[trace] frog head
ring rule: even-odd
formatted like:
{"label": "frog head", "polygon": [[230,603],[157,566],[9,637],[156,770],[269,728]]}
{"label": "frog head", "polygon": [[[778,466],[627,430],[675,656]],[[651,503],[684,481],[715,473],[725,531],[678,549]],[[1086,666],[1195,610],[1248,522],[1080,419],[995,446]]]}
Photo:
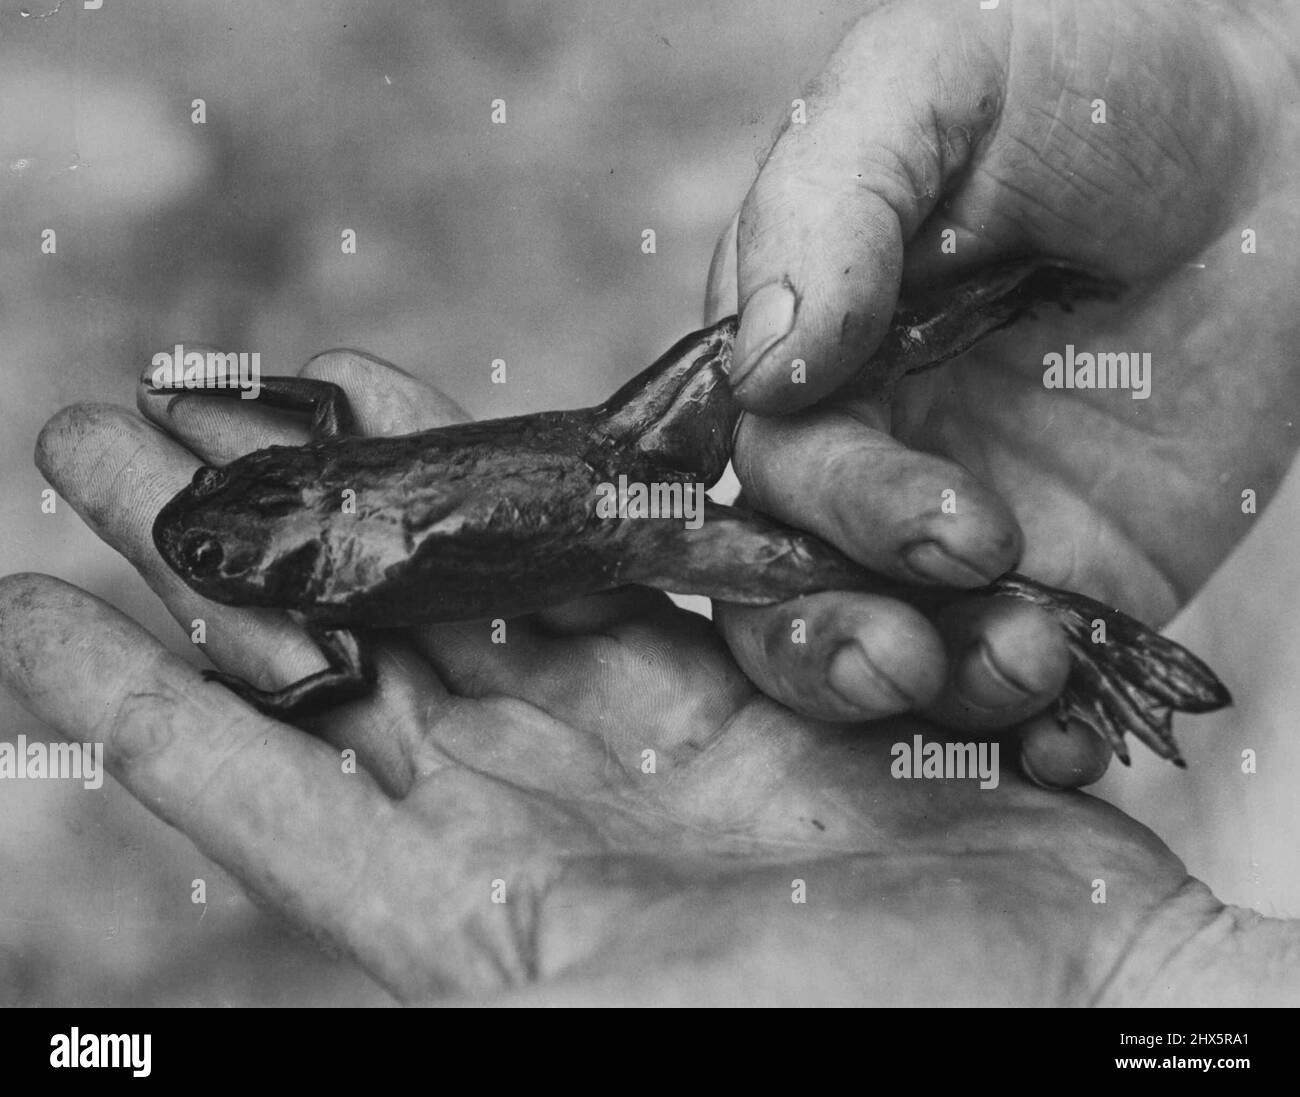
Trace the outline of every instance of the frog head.
{"label": "frog head", "polygon": [[275,459],[275,449],[251,454],[223,468],[199,467],[190,483],[161,509],[152,528],[154,543],[166,562],[194,591],[222,604],[291,607],[310,603],[323,554],[319,525],[304,506],[304,476]]}

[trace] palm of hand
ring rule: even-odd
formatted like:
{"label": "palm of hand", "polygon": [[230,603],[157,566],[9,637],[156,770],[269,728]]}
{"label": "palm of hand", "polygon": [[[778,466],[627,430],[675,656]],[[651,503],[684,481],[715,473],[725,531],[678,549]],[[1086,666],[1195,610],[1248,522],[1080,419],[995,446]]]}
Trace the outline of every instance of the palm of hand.
{"label": "palm of hand", "polygon": [[[617,998],[649,997],[680,980],[722,1002],[742,992],[851,1001],[1084,1002],[1094,999],[1143,918],[1187,879],[1179,861],[1145,829],[1097,800],[1048,794],[1005,772],[997,789],[979,791],[974,781],[927,782],[892,778],[890,743],[939,734],[916,721],[847,729],[804,720],[753,692],[704,622],[651,599],[641,611],[599,621],[600,631],[547,636],[517,667],[442,668],[481,696],[456,702],[445,717],[410,730],[415,773],[392,827],[368,876],[383,883],[382,900],[404,931],[368,935],[363,960],[385,983],[411,998],[450,982],[464,990],[495,989],[512,980],[566,976],[579,997],[603,985]],[[1097,880],[1106,882],[1107,901],[1097,903]]]}

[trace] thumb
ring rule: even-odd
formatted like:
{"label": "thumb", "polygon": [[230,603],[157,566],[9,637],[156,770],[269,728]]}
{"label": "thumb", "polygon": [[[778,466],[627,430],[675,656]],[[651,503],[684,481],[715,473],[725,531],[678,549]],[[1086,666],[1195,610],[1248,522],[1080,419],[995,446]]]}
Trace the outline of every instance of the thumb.
{"label": "thumb", "polygon": [[830,393],[863,366],[886,331],[897,304],[904,249],[998,119],[1011,23],[1001,10],[922,1],[888,6],[863,18],[846,37],[806,100],[802,121],[797,108],[760,171],[742,207],[737,238],[738,286],[742,314],[731,381],[744,408],[764,415],[804,408]]}

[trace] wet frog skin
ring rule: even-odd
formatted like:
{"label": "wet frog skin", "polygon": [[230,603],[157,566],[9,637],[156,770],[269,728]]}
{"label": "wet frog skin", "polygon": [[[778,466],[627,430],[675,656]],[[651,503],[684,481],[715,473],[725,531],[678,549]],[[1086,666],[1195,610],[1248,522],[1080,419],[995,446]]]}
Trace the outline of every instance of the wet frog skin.
{"label": "wet frog skin", "polygon": [[[601,485],[619,482],[712,486],[726,468],[740,414],[728,383],[735,317],[686,337],[599,407],[453,425],[399,437],[356,437],[345,394],[332,383],[299,378],[263,378],[260,400],[274,407],[311,414],[311,443],[262,449],[219,468],[205,467],[160,511],[153,528],[154,543],[170,567],[196,592],[221,604],[288,609],[300,618],[327,657],[328,669],[278,691],[262,691],[233,676],[207,671],[262,711],[285,719],[366,694],[375,682],[365,637],[368,629],[513,616],[632,583],[746,604],[771,604],[829,588],[887,593],[928,610],[980,592],[907,585],[871,573],[819,539],[742,508],[706,502],[701,527],[690,530],[681,518],[602,517],[596,512]],[[1230,704],[1228,692],[1209,669],[1187,650],[1113,609],[1009,572],[981,592],[1031,601],[1055,616],[1067,633],[1073,666],[1056,714],[1091,724],[1127,763],[1123,732],[1130,729],[1162,757],[1183,764],[1170,732],[1172,711],[1207,712]],[[1049,262],[1005,263],[902,309],[864,375],[864,385],[886,395],[901,376],[940,364],[1034,308],[1117,295],[1117,287],[1077,270]],[[186,394],[231,398],[238,388],[197,388]],[[1107,643],[1091,643],[1092,621],[1106,621]]]}

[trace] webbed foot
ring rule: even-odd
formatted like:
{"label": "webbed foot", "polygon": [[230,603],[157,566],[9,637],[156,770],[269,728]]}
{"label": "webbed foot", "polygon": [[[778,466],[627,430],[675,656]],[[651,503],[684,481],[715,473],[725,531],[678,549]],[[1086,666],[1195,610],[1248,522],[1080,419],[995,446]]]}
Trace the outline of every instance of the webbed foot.
{"label": "webbed foot", "polygon": [[1025,600],[1048,611],[1062,626],[1070,648],[1072,668],[1055,713],[1063,728],[1072,719],[1088,725],[1104,738],[1125,765],[1131,763],[1123,733],[1128,729],[1160,756],[1183,768],[1185,763],[1171,734],[1172,711],[1205,713],[1231,705],[1231,695],[1210,668],[1188,650],[1119,611],[1080,594],[1052,588],[1010,572],[991,584],[989,592]]}

